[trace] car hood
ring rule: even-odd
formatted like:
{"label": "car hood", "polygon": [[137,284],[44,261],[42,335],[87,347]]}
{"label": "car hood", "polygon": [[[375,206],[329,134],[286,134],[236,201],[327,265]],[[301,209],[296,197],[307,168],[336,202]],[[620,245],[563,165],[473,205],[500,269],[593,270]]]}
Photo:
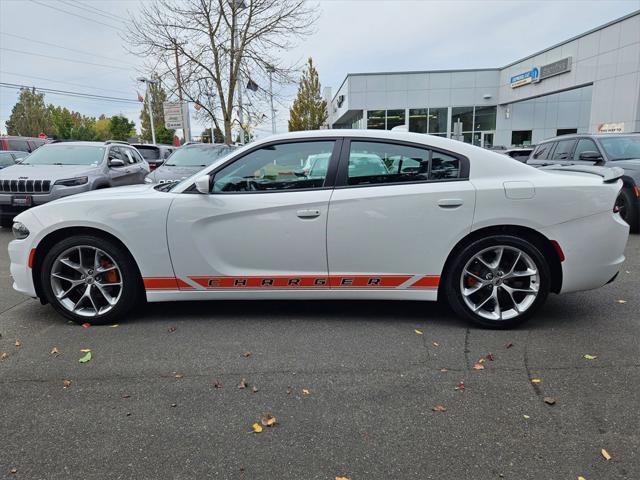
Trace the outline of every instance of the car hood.
{"label": "car hood", "polygon": [[627,160],[621,160],[611,161],[609,164],[612,166],[617,166],[622,168],[626,170],[640,171],[640,159],[631,159]]}
{"label": "car hood", "polygon": [[155,170],[146,177],[149,178],[155,183],[170,181],[180,181],[193,175],[207,167],[195,166],[167,166],[163,165]]}
{"label": "car hood", "polygon": [[83,165],[28,165],[16,164],[0,170],[0,180],[22,179],[29,180],[50,180],[53,182],[58,180],[90,175],[99,167]]}

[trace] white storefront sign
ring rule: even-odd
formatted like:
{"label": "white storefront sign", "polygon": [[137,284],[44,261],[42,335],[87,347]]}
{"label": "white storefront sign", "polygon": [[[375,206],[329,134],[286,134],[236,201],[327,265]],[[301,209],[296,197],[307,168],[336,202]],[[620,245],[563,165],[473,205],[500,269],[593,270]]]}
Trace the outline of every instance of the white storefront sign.
{"label": "white storefront sign", "polygon": [[184,129],[184,124],[188,118],[188,104],[185,102],[164,102],[163,105],[165,124],[166,129]]}
{"label": "white storefront sign", "polygon": [[621,122],[617,123],[604,123],[599,125],[598,130],[599,133],[620,133],[624,132],[624,122]]}

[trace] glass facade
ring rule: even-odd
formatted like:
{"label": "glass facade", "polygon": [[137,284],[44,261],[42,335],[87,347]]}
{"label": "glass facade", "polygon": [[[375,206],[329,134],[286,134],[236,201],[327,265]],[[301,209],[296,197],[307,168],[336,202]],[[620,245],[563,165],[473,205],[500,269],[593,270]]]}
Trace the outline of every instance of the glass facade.
{"label": "glass facade", "polygon": [[439,136],[446,136],[447,128],[448,112],[448,108],[444,107],[445,108],[429,108],[429,126],[428,133],[433,134],[442,134]]}
{"label": "glass facade", "polygon": [[385,129],[386,111],[384,110],[371,110],[367,112],[367,129],[378,129],[383,130]]}

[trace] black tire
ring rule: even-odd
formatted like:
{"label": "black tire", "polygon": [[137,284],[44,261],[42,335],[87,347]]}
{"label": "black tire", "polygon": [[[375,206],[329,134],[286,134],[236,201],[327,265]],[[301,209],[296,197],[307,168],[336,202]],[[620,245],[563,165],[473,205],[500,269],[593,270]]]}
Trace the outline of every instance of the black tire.
{"label": "black tire", "polygon": [[[549,265],[540,251],[533,243],[525,239],[509,235],[495,235],[473,241],[462,248],[450,262],[446,272],[444,285],[447,302],[457,315],[481,326],[489,328],[502,329],[514,327],[523,323],[531,317],[545,301],[550,289],[550,270]],[[537,295],[527,308],[516,316],[508,319],[492,319],[486,318],[475,312],[465,301],[462,291],[462,282],[463,268],[475,257],[488,248],[506,246],[507,256],[512,255],[511,260],[517,257],[516,249],[525,253],[528,257],[527,261],[533,262],[537,271]],[[508,298],[504,286],[495,288],[492,284],[487,284],[484,291],[481,289],[477,290],[479,295],[489,294],[494,289],[502,292],[500,299]],[[533,282],[532,277],[526,277],[527,281],[516,278],[509,279],[508,282]],[[518,286],[501,280],[498,285]],[[527,296],[519,293],[511,295],[511,299],[518,295]],[[478,262],[479,268],[486,268]],[[531,288],[530,284],[523,288]],[[511,258],[505,258],[505,263]],[[478,300],[479,304],[483,300]]]}
{"label": "black tire", "polygon": [[638,203],[631,188],[625,186],[620,192],[616,200],[616,205],[620,212],[621,217],[629,224],[631,232],[636,233],[640,232],[640,212],[638,208]]}
{"label": "black tire", "polygon": [[[139,273],[130,254],[123,247],[108,239],[92,235],[77,235],[63,240],[55,244],[46,254],[41,264],[40,279],[42,290],[46,299],[58,313],[79,324],[88,323],[95,325],[101,325],[121,321],[124,317],[138,302],[143,295]],[[64,252],[75,246],[83,246],[94,247],[107,254],[118,265],[121,276],[122,291],[116,303],[108,312],[95,316],[89,317],[77,314],[65,308],[55,296],[51,282],[51,275],[55,260]]]}

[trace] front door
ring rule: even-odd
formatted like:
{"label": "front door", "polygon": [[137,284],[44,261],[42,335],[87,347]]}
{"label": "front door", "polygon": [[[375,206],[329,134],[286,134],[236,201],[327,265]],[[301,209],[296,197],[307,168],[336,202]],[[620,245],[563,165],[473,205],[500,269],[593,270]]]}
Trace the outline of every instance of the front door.
{"label": "front door", "polygon": [[110,186],[123,186],[135,183],[133,180],[138,172],[138,168],[131,165],[129,159],[122,148],[115,146],[111,146],[108,153],[108,160],[115,159],[120,160],[125,164],[122,166],[113,166],[109,165],[108,170],[108,174],[110,178]]}
{"label": "front door", "polygon": [[[261,146],[238,158],[231,160],[212,174],[210,194],[186,192],[175,199],[169,212],[167,228],[169,245],[174,271],[181,289],[228,290],[300,289],[314,287],[328,287],[326,245],[326,232],[328,205],[332,190],[333,178],[330,172],[334,171],[341,140],[324,139],[315,141],[298,141]],[[310,157],[318,159],[310,169],[302,170]]]}
{"label": "front door", "polygon": [[429,296],[435,294],[446,257],[456,243],[471,230],[475,201],[475,189],[468,179],[468,160],[454,154],[417,145],[354,139],[345,144],[336,182],[336,188],[330,202],[327,235],[329,270],[333,286],[340,288],[396,288],[418,291],[430,290]]}

